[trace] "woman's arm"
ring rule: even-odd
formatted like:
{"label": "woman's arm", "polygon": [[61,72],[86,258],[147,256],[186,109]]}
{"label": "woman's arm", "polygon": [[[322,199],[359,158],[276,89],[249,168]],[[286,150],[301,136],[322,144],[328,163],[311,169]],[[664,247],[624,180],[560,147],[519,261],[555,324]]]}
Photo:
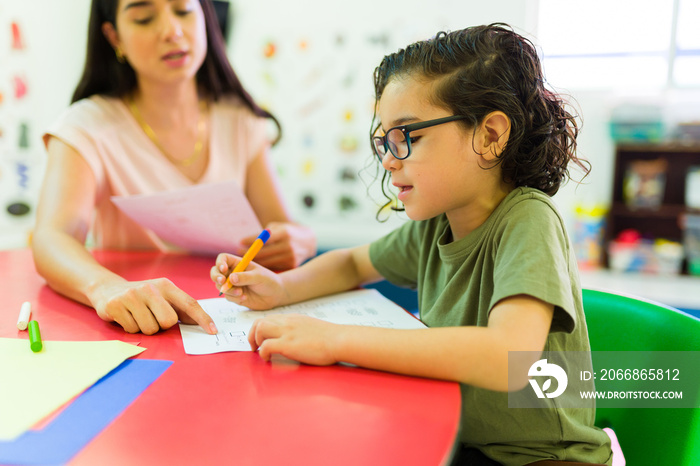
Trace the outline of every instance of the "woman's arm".
{"label": "woman's arm", "polygon": [[[311,229],[293,222],[285,206],[283,195],[276,177],[274,167],[270,160],[266,149],[256,156],[249,166],[246,176],[246,195],[261,224],[270,230],[271,236],[265,246],[256,257],[256,261],[268,268],[276,270],[285,270],[295,267],[316,254],[316,237]],[[250,244],[255,240],[255,236],[244,239],[242,251],[233,251],[241,255]]]}
{"label": "woman's arm", "polygon": [[51,138],[48,143],[48,163],[40,197],[32,243],[33,255],[37,271],[47,280],[48,285],[59,293],[96,309],[98,316],[108,322],[116,321],[127,331],[151,334],[176,324],[179,319],[187,323],[197,323],[210,332],[215,332],[212,321],[195,300],[179,289],[167,279],[162,278],[137,282],[129,282],[100,265],[86,249],[84,243],[89,227],[89,220],[94,211],[96,192],[96,180],[88,164],[75,149],[56,138]]}
{"label": "woman's arm", "polygon": [[100,266],[83,246],[89,229],[89,221],[95,207],[96,183],[94,175],[88,164],[73,148],[56,138],[50,138],[48,145],[48,161],[37,209],[36,222],[32,242],[33,255],[37,270],[47,281],[50,287],[62,294],[87,305],[91,305],[88,295],[89,290],[97,283],[124,280]]}

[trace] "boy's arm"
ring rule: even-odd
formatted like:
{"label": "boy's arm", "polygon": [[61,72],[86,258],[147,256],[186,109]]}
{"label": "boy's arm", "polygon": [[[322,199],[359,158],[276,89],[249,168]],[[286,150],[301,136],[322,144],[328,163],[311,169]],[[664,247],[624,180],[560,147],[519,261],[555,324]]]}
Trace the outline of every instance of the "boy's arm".
{"label": "boy's arm", "polygon": [[[491,311],[487,328],[471,326],[404,330],[334,324],[306,316],[296,315],[276,315],[257,320],[250,329],[249,340],[252,348],[259,351],[262,358],[268,361],[274,353],[305,363],[323,365],[345,362],[363,367],[408,375],[455,381],[493,390],[505,391],[524,387],[527,383],[527,371],[522,371],[519,381],[508,380],[508,351],[533,351],[532,360],[521,363],[528,368],[544,348],[553,315],[553,306],[530,296],[520,295],[501,300]],[[350,289],[382,278],[369,260],[369,246],[363,246],[352,249],[334,250],[318,257],[300,267],[278,275],[273,280],[281,284],[283,297],[275,305],[289,304]]]}
{"label": "boy's arm", "polygon": [[544,349],[553,314],[553,306],[531,297],[523,295],[502,300],[492,309],[487,327],[464,326],[409,330],[403,330],[333,324],[304,316],[272,316],[256,321],[249,336],[252,348],[259,349],[262,358],[269,360],[274,353],[306,363],[323,365],[344,362],[367,368],[408,375],[460,382],[487,389],[504,391],[522,388],[527,384],[527,370],[521,370],[519,380],[508,380],[508,351],[532,351],[531,360],[521,362],[523,368],[527,368],[538,359],[537,355]]}
{"label": "boy's arm", "polygon": [[336,249],[320,255],[298,268],[280,274],[288,301],[283,304],[289,304],[356,288],[361,285],[374,282],[383,278],[371,263],[369,256],[369,244],[349,249]]}
{"label": "boy's arm", "polygon": [[241,258],[225,253],[220,254],[211,270],[212,281],[220,288],[228,280],[233,286],[225,292],[226,299],[254,310],[264,310],[356,288],[360,285],[378,280],[383,278],[372,265],[369,258],[369,245],[347,249],[339,249],[330,251],[315,258],[297,268],[277,274],[254,262],[250,263],[245,271],[233,273]]}

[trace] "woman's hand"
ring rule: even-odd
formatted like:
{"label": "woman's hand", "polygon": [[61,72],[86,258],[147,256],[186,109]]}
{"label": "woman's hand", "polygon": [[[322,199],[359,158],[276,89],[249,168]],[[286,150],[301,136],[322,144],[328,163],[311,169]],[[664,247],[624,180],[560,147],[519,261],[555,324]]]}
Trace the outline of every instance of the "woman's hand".
{"label": "woman's hand", "polygon": [[288,314],[286,315],[275,315],[256,320],[249,331],[248,339],[253,351],[258,350],[260,355],[264,360],[269,361],[274,354],[279,354],[287,358],[307,364],[320,365],[330,365],[339,362],[336,358],[331,344],[337,341],[343,326],[331,323],[310,317],[296,314]]}
{"label": "woman's hand", "polygon": [[231,273],[242,259],[237,256],[221,252],[218,256],[215,264],[210,271],[210,277],[220,290],[228,278],[232,286],[224,295],[227,300],[254,310],[263,310],[278,306],[284,303],[287,297],[280,277],[275,273],[252,261],[243,272]]}
{"label": "woman's hand", "polygon": [[216,334],[217,330],[213,321],[196,300],[178,288],[169,280],[164,278],[132,282],[121,280],[101,285],[88,293],[89,298],[99,317],[108,322],[116,322],[123,327],[126,332],[133,333],[141,332],[148,335],[154,334],[161,329],[168,329],[181,321],[187,324],[197,324],[210,334]]}
{"label": "woman's hand", "polygon": [[[280,222],[270,222],[266,227],[270,232],[270,238],[256,256],[255,261],[259,264],[273,270],[287,270],[298,266],[307,259],[316,254],[316,237],[310,228],[292,223]],[[247,249],[257,238],[252,236],[242,240],[242,250],[233,252],[243,255]]]}

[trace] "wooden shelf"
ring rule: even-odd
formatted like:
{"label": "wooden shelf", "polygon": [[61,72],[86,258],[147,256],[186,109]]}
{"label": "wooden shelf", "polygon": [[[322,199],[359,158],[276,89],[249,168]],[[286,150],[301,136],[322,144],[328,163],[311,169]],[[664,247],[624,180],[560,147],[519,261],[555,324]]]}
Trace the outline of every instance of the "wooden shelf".
{"label": "wooden shelf", "polygon": [[661,205],[658,209],[638,208],[634,209],[629,207],[623,203],[613,203],[611,210],[612,214],[619,217],[650,217],[660,219],[676,219],[688,210],[684,205],[672,204],[667,204]]}
{"label": "wooden shelf", "polygon": [[617,145],[617,150],[625,152],[635,152],[658,155],[660,153],[666,152],[675,154],[679,154],[700,152],[700,141],[686,142],[680,142],[668,141],[670,142],[658,143],[622,143]]}
{"label": "wooden shelf", "polygon": [[[698,209],[688,208],[685,204],[685,186],[687,173],[691,167],[700,166],[700,142],[686,144],[678,142],[668,142],[649,144],[620,144],[616,147],[611,208],[608,214],[605,236],[605,252],[610,241],[614,240],[622,230],[634,229],[640,232],[642,236],[651,239],[664,239],[681,242],[683,234],[681,218],[686,213],[698,213]],[[624,201],[623,188],[629,164],[634,161],[660,159],[666,159],[667,165],[662,205],[658,209],[638,208],[629,208]],[[607,253],[604,253],[604,264],[609,265]],[[684,262],[683,273],[687,273],[687,266]]]}

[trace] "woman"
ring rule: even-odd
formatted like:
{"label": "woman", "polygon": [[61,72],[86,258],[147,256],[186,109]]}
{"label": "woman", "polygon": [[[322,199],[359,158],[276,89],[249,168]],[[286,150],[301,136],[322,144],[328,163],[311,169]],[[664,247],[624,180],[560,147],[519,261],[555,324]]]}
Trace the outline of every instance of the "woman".
{"label": "woman", "polygon": [[[233,179],[242,187],[261,223],[271,231],[271,239],[255,260],[277,270],[294,267],[315,253],[315,237],[308,228],[293,224],[285,208],[268,155],[267,121],[278,122],[272,115],[258,107],[242,86],[225,55],[225,47],[210,0],[92,0],[85,70],[73,96],[72,105],[43,136],[48,153],[48,165],[40,198],[32,246],[36,268],[54,290],[94,308],[103,320],[117,322],[127,331],[151,334],[174,325],[179,320],[202,325],[208,331],[215,332],[212,321],[195,301],[165,278],[136,282],[127,281],[98,264],[84,246],[89,231],[93,233],[96,248],[168,250],[170,246],[120,213],[109,197],[147,193]],[[212,204],[226,199],[224,193]]]}

